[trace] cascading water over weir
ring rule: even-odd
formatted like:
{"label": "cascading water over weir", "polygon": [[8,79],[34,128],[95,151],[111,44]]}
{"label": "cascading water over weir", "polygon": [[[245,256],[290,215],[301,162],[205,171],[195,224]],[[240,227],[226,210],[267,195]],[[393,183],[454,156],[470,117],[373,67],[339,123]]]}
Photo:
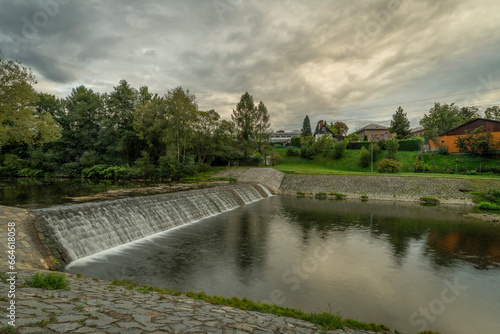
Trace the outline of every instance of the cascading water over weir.
{"label": "cascading water over weir", "polygon": [[162,232],[195,221],[262,199],[271,195],[267,188],[259,184],[240,184],[235,185],[173,193],[120,199],[110,201],[86,203],[66,206],[60,206],[37,210],[39,217],[38,223],[43,225],[46,233],[55,244],[63,256],[63,261],[67,264],[72,261]]}

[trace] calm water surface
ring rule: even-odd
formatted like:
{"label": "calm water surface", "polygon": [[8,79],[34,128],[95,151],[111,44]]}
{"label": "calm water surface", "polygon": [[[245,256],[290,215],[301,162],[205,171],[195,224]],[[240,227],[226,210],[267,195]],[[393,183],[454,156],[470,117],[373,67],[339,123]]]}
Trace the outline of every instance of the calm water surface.
{"label": "calm water surface", "polygon": [[256,301],[265,301],[313,312],[320,312],[331,308],[332,312],[367,322],[383,323],[392,328],[413,333],[426,328],[446,334],[500,334],[500,224],[465,221],[461,214],[468,209],[459,207],[423,207],[416,204],[319,200],[289,196],[275,196],[205,220],[184,226],[116,250],[75,262],[68,271],[106,279],[127,278],[152,286],[182,291],[203,291],[211,295],[247,297]]}

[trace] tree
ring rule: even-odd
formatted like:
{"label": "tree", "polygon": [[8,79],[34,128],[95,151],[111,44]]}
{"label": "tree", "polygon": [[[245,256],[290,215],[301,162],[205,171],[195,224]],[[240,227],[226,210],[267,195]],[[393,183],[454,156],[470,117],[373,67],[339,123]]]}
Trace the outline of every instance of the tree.
{"label": "tree", "polygon": [[349,134],[347,137],[348,141],[350,141],[354,142],[359,141],[360,138],[358,137],[360,136],[355,133],[351,133],[353,134]]}
{"label": "tree", "polygon": [[257,107],[256,124],[255,131],[256,129],[256,136],[260,153],[262,153],[262,149],[263,145],[269,143],[269,139],[271,134],[270,127],[270,117],[267,108],[264,103],[260,101]]}
{"label": "tree", "polygon": [[476,118],[480,118],[479,111],[477,107],[473,106],[471,107],[464,107],[460,108],[460,113],[463,118],[464,122],[467,122],[471,120]]}
{"label": "tree", "polygon": [[22,66],[20,62],[5,59],[0,51],[0,148],[8,143],[35,145],[40,145],[57,140],[61,135],[60,128],[50,113],[36,109],[38,97],[32,86],[37,83],[30,69]]}
{"label": "tree", "polygon": [[219,126],[220,122],[220,115],[213,110],[208,111],[198,111],[196,119],[194,126],[194,145],[196,149],[197,158],[199,163],[203,163],[208,153],[214,149],[215,145],[215,133]]}
{"label": "tree", "polygon": [[338,135],[345,136],[346,136],[349,128],[348,127],[344,122],[343,122],[338,121],[333,124],[333,128],[337,130],[338,134]]}
{"label": "tree", "polygon": [[168,122],[168,107],[165,98],[157,97],[150,100],[146,99],[143,103],[139,104],[133,115],[133,127],[140,139],[145,141],[150,148],[155,152],[156,158],[162,154],[166,154],[167,144],[169,141],[169,134],[170,126]]}
{"label": "tree", "polygon": [[389,130],[391,133],[395,133],[398,139],[407,139],[411,131],[410,127],[410,123],[407,117],[407,114],[403,112],[403,109],[399,106],[392,118]]}
{"label": "tree", "polygon": [[491,106],[493,107],[488,107],[485,111],[485,116],[487,119],[494,120],[499,120],[500,122],[500,107],[498,106]]}
{"label": "tree", "polygon": [[470,131],[466,131],[464,136],[457,136],[455,143],[458,148],[460,152],[465,152],[470,153],[474,155],[482,155],[489,156],[500,153],[500,140],[496,140],[492,133],[485,131],[484,127],[482,126]]}
{"label": "tree", "polygon": [[420,125],[426,130],[425,137],[429,139],[433,139],[436,135],[444,132],[452,128],[464,123],[464,119],[462,114],[460,112],[459,108],[452,103],[451,105],[445,104],[435,103],[428,113],[420,120]]}
{"label": "tree", "polygon": [[311,126],[309,117],[306,115],[303,121],[301,132],[301,136],[305,137],[312,136]]}
{"label": "tree", "polygon": [[268,140],[270,125],[270,119],[267,109],[262,100],[256,108],[254,103],[253,96],[247,92],[242,95],[231,116],[237,132],[237,137],[245,158],[252,154],[257,144],[260,151],[262,148],[260,144],[263,140]]}
{"label": "tree", "polygon": [[103,118],[103,122],[100,135],[106,150],[108,156],[119,156],[128,163],[130,163],[135,160],[136,156],[140,149],[137,145],[139,141],[136,133],[133,128],[133,114],[138,102],[139,93],[124,80],[121,80],[111,93],[104,96],[105,110],[105,114]]}

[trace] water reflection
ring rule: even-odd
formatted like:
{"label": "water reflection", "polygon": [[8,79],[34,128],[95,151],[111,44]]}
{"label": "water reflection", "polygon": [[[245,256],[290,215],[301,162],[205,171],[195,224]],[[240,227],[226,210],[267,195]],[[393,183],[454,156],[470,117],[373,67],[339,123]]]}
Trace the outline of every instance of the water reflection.
{"label": "water reflection", "polygon": [[500,323],[495,312],[500,308],[500,225],[486,224],[464,219],[462,213],[470,209],[459,207],[424,207],[409,203],[397,203],[317,200],[290,196],[276,196],[136,243],[119,251],[112,252],[75,264],[70,271],[100,278],[130,278],[144,284],[181,291],[202,291],[214,295],[246,297],[260,301],[272,301],[282,305],[315,312],[327,310],[329,303],[334,311],[369,322],[382,322],[394,328],[415,334],[420,328],[409,320],[410,315],[440,296],[446,282],[456,280],[467,288],[454,303],[448,304],[444,313],[428,324],[435,331],[458,334],[481,333],[499,333]]}

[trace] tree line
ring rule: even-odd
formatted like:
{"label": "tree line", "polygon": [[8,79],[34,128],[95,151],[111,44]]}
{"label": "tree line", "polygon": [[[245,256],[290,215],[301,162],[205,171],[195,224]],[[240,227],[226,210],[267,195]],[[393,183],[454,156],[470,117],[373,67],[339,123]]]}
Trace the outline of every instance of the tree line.
{"label": "tree line", "polygon": [[0,173],[5,176],[36,176],[49,173],[54,175],[119,178],[130,177],[159,177],[176,180],[206,169],[212,164],[226,165],[229,161],[239,160],[245,163],[259,162],[264,156],[272,153],[269,145],[270,119],[267,108],[262,101],[257,104],[248,92],[242,95],[233,112],[231,121],[223,120],[215,110],[200,111],[194,94],[182,87],[171,88],[163,95],[150,92],[147,85],[136,89],[123,79],[111,92],[99,93],[83,85],[73,89],[67,98],[58,98],[53,95],[36,91],[33,87],[36,81],[30,70],[17,61],[5,59],[0,52]]}

